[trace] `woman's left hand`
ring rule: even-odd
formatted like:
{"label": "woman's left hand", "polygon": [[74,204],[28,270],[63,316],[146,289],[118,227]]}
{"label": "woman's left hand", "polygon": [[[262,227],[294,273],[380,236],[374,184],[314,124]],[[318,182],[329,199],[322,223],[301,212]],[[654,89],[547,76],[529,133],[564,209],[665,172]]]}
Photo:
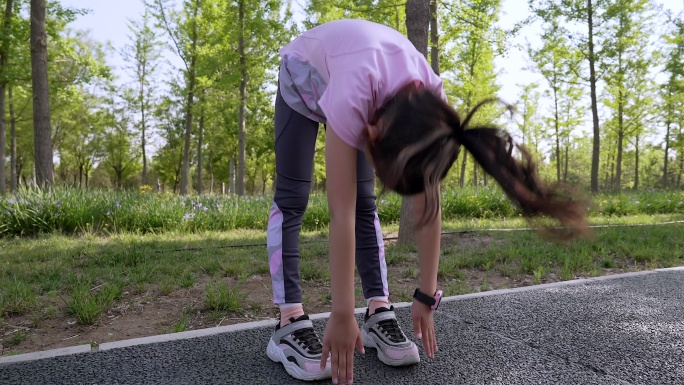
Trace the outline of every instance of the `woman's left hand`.
{"label": "woman's left hand", "polygon": [[433,314],[433,310],[428,306],[414,299],[412,306],[412,317],[415,337],[422,341],[426,355],[430,358],[434,358],[435,353],[437,350],[437,345],[436,341]]}

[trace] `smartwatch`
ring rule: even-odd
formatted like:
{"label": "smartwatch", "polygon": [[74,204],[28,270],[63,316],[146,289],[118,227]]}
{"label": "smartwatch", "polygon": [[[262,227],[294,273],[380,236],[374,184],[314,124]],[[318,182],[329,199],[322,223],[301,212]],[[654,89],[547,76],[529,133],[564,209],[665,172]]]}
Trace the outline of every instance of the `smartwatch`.
{"label": "smartwatch", "polygon": [[422,292],[417,288],[414,293],[413,298],[424,304],[428,306],[433,310],[437,310],[441,301],[443,291],[437,290],[433,296],[428,295]]}

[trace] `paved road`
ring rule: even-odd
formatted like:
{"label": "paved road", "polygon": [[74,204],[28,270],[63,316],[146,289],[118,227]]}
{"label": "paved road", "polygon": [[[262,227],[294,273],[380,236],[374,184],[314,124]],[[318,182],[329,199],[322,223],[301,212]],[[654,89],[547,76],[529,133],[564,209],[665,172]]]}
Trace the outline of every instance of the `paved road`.
{"label": "paved road", "polygon": [[[599,279],[538,288],[499,292],[495,295],[463,296],[443,304],[435,317],[439,336],[439,355],[433,360],[424,359],[419,365],[401,369],[384,367],[369,348],[365,357],[356,357],[355,384],[684,384],[684,269],[660,271],[611,279]],[[65,356],[0,366],[0,385],[26,384],[296,384],[279,365],[270,361],[264,353],[271,329],[261,328],[181,340]],[[405,330],[411,330],[408,307],[397,311]],[[324,319],[314,323],[322,331]]]}

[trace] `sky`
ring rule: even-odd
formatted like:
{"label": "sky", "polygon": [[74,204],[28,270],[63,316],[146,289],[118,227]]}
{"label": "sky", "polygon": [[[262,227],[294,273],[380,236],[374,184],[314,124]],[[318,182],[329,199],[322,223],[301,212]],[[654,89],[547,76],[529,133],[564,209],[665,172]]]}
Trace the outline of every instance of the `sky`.
{"label": "sky", "polygon": [[[93,38],[101,42],[109,42],[117,51],[130,42],[128,24],[129,20],[138,20],[144,11],[144,6],[142,0],[61,0],[62,6],[90,9],[87,15],[81,16],[70,25],[72,29],[89,30]],[[520,84],[526,84],[540,80],[540,76],[524,69],[528,65],[526,61],[526,54],[515,48],[510,50],[506,57],[496,59],[497,68],[502,71],[497,81],[501,88],[498,96],[510,103],[515,103],[521,90]],[[501,27],[509,28],[519,21],[529,16],[527,9],[527,0],[502,0],[503,11],[501,19]],[[128,77],[121,68],[123,63],[119,54],[111,53],[108,62],[114,68],[114,73],[125,81]],[[523,32],[517,37],[514,43],[524,44],[526,37],[534,42],[535,37],[539,36],[540,31],[534,27],[525,27]],[[656,0],[657,3],[677,13],[682,11],[684,0]],[[301,20],[301,8],[306,0],[293,0],[293,8],[299,15],[296,19]],[[171,52],[167,51],[167,58],[172,62],[178,64],[179,60]]]}

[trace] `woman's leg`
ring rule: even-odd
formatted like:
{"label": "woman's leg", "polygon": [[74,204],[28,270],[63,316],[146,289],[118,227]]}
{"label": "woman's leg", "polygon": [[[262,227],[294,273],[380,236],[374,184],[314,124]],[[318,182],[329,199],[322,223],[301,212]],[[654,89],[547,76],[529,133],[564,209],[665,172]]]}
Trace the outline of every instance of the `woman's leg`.
{"label": "woman's leg", "polygon": [[367,160],[363,151],[359,151],[357,158],[357,195],[355,235],[356,239],[356,264],[361,278],[364,296],[368,300],[375,298],[382,299],[387,303],[389,294],[387,282],[387,271],[382,234],[377,213],[376,198],[374,191],[374,171]]}
{"label": "woman's leg", "polygon": [[308,203],[313,168],[315,145],[319,124],[293,110],[286,104],[278,90],[275,105],[275,145],[276,167],[275,195],[270,214],[267,233],[267,243],[274,303],[281,306],[281,311],[288,309],[288,304],[301,305],[302,295],[300,284],[300,267],[299,240],[302,218]]}

